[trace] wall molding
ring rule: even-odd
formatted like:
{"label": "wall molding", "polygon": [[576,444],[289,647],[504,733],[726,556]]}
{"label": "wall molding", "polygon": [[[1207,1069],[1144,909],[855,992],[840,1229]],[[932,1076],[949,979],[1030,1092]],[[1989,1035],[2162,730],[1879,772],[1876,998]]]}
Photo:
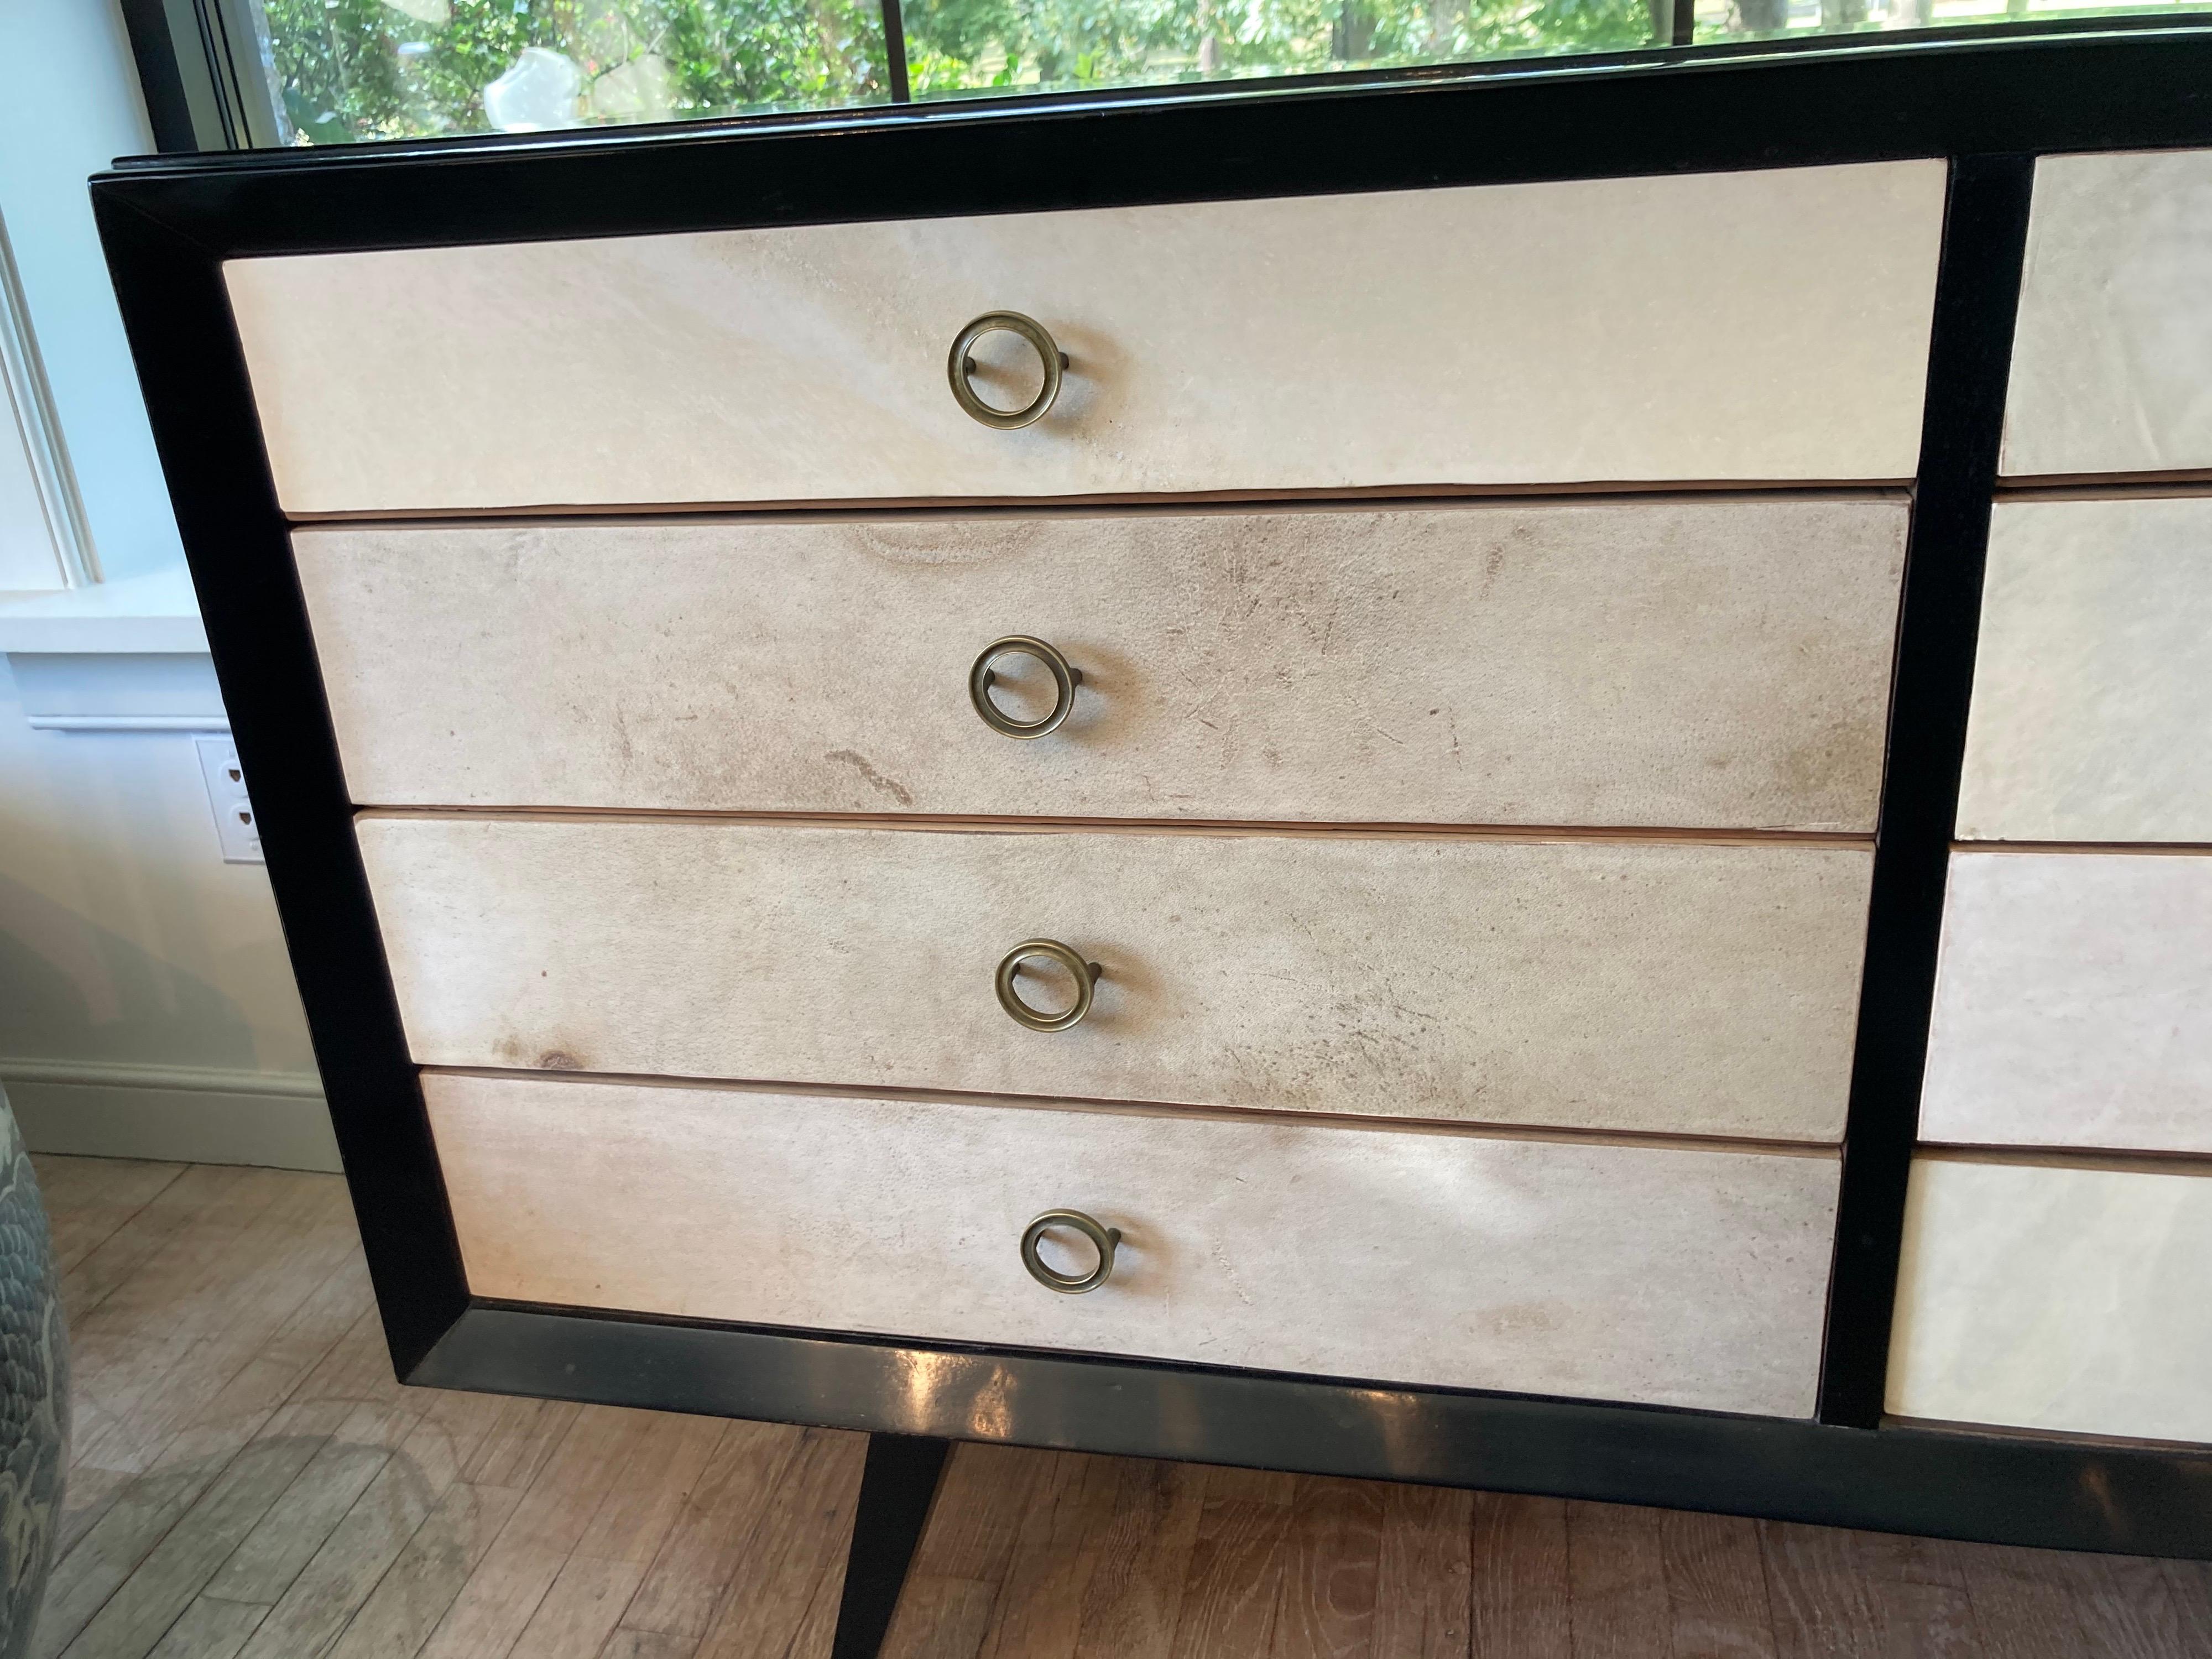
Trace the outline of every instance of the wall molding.
{"label": "wall molding", "polygon": [[319,1080],[311,1074],[82,1060],[0,1058],[0,1079],[30,1150],[39,1152],[337,1171],[341,1166]]}
{"label": "wall molding", "polygon": [[43,513],[61,586],[77,589],[99,582],[100,574],[84,507],[30,320],[29,313],[3,223],[0,222],[0,393],[12,407]]}
{"label": "wall molding", "polygon": [[276,1073],[234,1068],[206,1068],[75,1060],[52,1060],[0,1056],[0,1081],[143,1088],[185,1092],[212,1092],[323,1099],[320,1079],[312,1073]]}
{"label": "wall molding", "polygon": [[76,732],[228,733],[231,726],[226,716],[116,715],[58,715],[33,714],[27,716],[27,726],[35,730]]}

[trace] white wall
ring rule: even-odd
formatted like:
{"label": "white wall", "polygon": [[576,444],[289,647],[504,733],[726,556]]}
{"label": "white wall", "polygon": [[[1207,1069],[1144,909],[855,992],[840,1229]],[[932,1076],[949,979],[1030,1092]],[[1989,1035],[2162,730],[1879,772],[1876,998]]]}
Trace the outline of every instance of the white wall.
{"label": "white wall", "polygon": [[85,181],[117,157],[153,149],[119,9],[112,0],[19,0],[0,9],[0,61],[9,66],[8,92],[0,100],[0,204],[104,573],[112,580],[181,562],[181,553],[92,219]]}
{"label": "white wall", "polygon": [[[0,1074],[33,1148],[334,1168],[334,1149],[265,875],[258,866],[224,864],[191,737],[186,733],[33,731],[23,704],[31,667],[0,656]],[[70,696],[125,713],[171,686],[219,716],[203,658],[173,653],[166,662],[105,653],[145,648],[149,632],[127,597],[141,589],[176,593],[182,556],[88,208],[84,180],[115,156],[151,148],[124,28],[113,0],[40,0],[0,8],[0,61],[9,64],[9,95],[0,102],[0,203],[106,583],[62,599],[83,612],[65,617],[70,656],[40,656],[40,696]],[[0,594],[0,651],[36,650],[57,633],[52,599],[11,607]]]}
{"label": "white wall", "polygon": [[259,866],[223,863],[191,736],[179,733],[33,731],[13,674],[0,667],[0,1074],[33,1150],[335,1168],[312,1054],[264,873]]}

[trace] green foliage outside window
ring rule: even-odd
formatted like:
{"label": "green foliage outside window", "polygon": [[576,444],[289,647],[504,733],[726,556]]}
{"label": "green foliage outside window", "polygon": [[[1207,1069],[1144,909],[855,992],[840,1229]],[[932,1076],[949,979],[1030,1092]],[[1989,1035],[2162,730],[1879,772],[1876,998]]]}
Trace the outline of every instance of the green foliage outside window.
{"label": "green foliage outside window", "polygon": [[[889,88],[879,0],[260,0],[283,111],[299,142],[322,143],[486,131],[500,124],[487,111],[485,88],[514,68],[527,48],[562,56],[548,72],[574,76],[574,116],[552,123],[667,119],[776,107],[816,107],[882,101]],[[908,0],[902,12],[915,96],[1002,88],[1045,89],[1563,52],[1632,49],[1650,40],[1650,0]]]}
{"label": "green foliage outside window", "polygon": [[532,46],[562,53],[581,72],[577,121],[679,119],[769,106],[844,105],[884,99],[888,88],[880,9],[875,0],[263,0],[274,74],[289,123],[305,141],[323,143],[490,130],[483,91]]}
{"label": "green foliage outside window", "polygon": [[1652,30],[1644,0],[909,0],[905,15],[915,93],[1033,84],[1043,87],[1330,70],[1351,65],[1474,60],[1534,52],[1622,50],[1649,44]]}

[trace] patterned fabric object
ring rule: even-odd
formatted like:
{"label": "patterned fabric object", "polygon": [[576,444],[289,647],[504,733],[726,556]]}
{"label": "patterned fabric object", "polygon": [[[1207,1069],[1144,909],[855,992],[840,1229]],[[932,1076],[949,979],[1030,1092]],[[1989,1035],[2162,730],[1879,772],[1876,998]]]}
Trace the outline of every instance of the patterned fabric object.
{"label": "patterned fabric object", "polygon": [[67,1344],[46,1216],[29,1157],[0,1090],[0,1659],[19,1659],[29,1648],[61,1517],[69,1423]]}

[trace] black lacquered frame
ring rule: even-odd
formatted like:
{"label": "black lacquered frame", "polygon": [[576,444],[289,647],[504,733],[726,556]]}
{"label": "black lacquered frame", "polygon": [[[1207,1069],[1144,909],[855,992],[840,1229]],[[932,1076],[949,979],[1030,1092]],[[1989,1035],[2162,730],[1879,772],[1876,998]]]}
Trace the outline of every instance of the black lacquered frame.
{"label": "black lacquered frame", "polygon": [[[397,1369],[415,1382],[793,1420],[908,1437],[988,1439],[1693,1507],[2003,1541],[2212,1558],[2212,1454],[1882,1422],[1882,1382],[1971,678],[1982,569],[2035,154],[2212,144],[2212,30],[2176,27],[1650,64],[1431,74],[1382,83],[1003,106],[941,106],[706,127],[132,161],[93,181],[94,199],[246,769]],[[1948,158],[1950,188],[1896,672],[1818,1421],[1789,1421],[516,1306],[471,1297],[356,844],[334,736],[220,270],[235,257],[1911,158]],[[931,1456],[885,1439],[878,1486],[908,1498]]]}

